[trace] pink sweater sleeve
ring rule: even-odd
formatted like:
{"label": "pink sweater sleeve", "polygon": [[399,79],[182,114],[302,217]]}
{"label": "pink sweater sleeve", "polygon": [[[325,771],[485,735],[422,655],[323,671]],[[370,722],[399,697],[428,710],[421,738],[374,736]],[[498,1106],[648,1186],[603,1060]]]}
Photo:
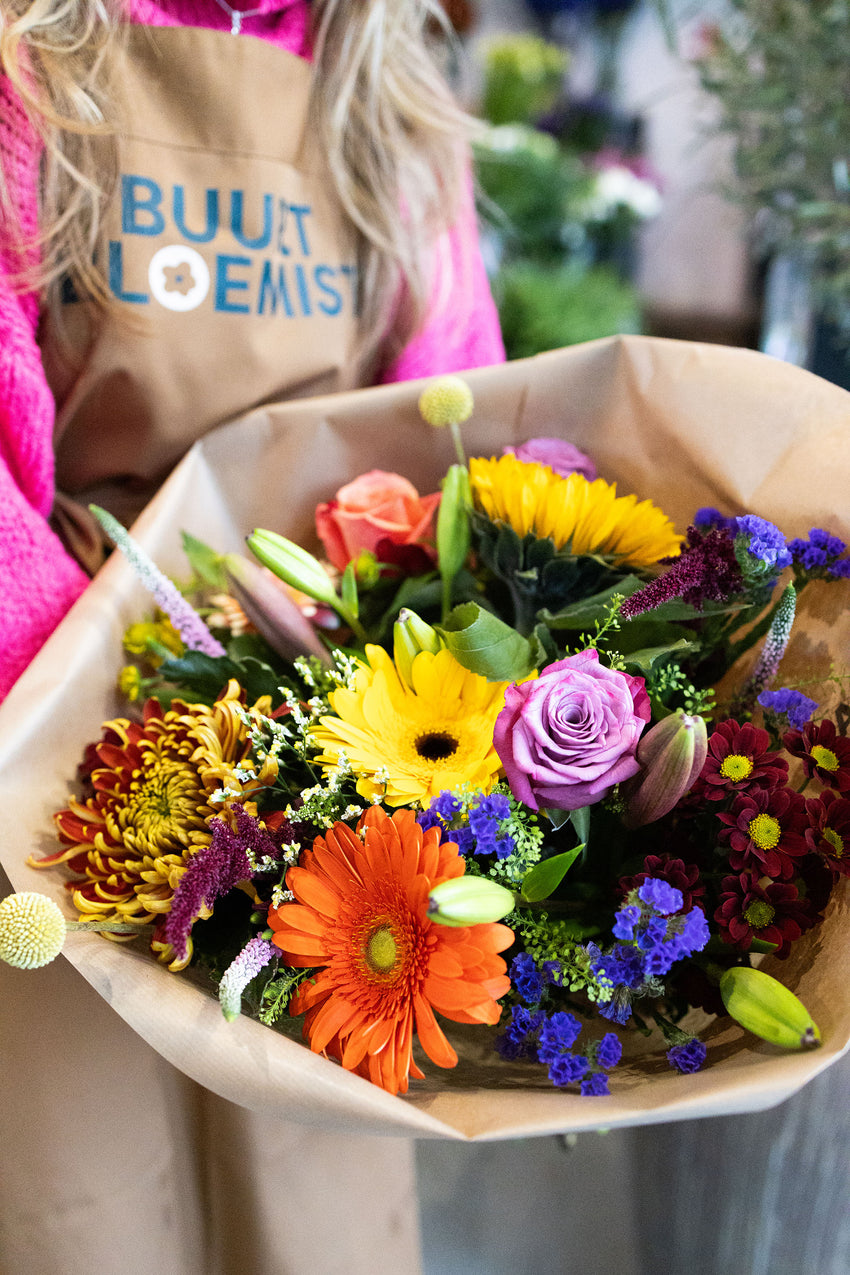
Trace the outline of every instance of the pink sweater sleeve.
{"label": "pink sweater sleeve", "polygon": [[481,255],[471,179],[457,221],[438,243],[430,306],[425,325],[381,376],[383,382],[401,381],[503,363],[505,354],[498,317]]}
{"label": "pink sweater sleeve", "polygon": [[[53,500],[53,400],[45,378],[37,342],[38,305],[36,296],[16,294],[9,280],[14,262],[0,243],[0,633],[0,699],[7,692],[88,581],[46,524]],[[26,238],[34,233],[37,215],[36,186],[38,150],[19,102],[5,80],[0,80],[0,158],[7,183],[16,196],[21,230]]]}

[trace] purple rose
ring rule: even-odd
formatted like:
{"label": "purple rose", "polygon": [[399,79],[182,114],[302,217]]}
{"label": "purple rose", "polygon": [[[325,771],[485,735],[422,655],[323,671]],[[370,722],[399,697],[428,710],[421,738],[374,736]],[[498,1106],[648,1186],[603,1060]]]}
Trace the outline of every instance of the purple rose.
{"label": "purple rose", "polygon": [[497,719],[493,740],[514,796],[532,809],[550,808],[570,811],[602,800],[614,785],[632,777],[640,770],[634,754],[641,734],[650,717],[650,704],[643,680],[600,665],[596,650],[590,649],[550,665],[538,678],[507,688],[504,708]]}
{"label": "purple rose", "polygon": [[520,461],[545,465],[562,477],[567,477],[574,472],[580,473],[591,482],[597,478],[597,471],[593,461],[572,444],[558,438],[540,437],[528,440],[517,447],[507,446],[503,449],[503,454],[514,454]]}

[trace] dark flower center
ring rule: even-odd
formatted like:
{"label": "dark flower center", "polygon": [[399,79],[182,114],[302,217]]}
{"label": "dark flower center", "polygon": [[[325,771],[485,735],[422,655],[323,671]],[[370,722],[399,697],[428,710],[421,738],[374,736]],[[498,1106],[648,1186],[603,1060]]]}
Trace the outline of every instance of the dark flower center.
{"label": "dark flower center", "polygon": [[835,857],[839,858],[843,857],[844,851],[844,841],[840,834],[830,827],[825,827],[822,834],[823,838],[832,846]]}
{"label": "dark flower center", "polygon": [[757,847],[763,850],[772,849],[779,843],[782,831],[779,823],[774,817],[764,813],[759,813],[748,825],[749,836]]}
{"label": "dark flower center", "polygon": [[447,733],[436,731],[424,734],[418,737],[415,742],[416,751],[421,757],[430,762],[440,761],[449,758],[457,751],[459,741]]}
{"label": "dark flower center", "polygon": [[757,899],[748,906],[744,913],[744,918],[752,929],[762,929],[771,923],[775,915],[775,909],[766,901]]}
{"label": "dark flower center", "polygon": [[723,761],[719,769],[722,776],[734,782],[739,782],[749,777],[753,770],[753,764],[750,758],[741,754],[730,754]]}
{"label": "dark flower center", "polygon": [[818,767],[832,773],[836,772],[839,768],[839,763],[836,755],[832,750],[816,744],[811,748],[811,755],[812,759]]}

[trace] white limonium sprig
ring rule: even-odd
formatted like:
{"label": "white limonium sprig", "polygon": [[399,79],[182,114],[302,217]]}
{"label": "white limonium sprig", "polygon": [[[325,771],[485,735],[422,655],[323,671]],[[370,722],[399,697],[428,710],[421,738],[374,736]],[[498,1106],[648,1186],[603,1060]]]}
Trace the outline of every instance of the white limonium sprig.
{"label": "white limonium sprig", "polygon": [[144,549],[126,530],[121,523],[105,510],[95,505],[89,505],[90,509],[108,535],[122,552],[161,610],[167,615],[187,647],[213,657],[220,657],[226,654],[225,648],[213,636],[205,623],[181,594],[172,581],[162,573]]}

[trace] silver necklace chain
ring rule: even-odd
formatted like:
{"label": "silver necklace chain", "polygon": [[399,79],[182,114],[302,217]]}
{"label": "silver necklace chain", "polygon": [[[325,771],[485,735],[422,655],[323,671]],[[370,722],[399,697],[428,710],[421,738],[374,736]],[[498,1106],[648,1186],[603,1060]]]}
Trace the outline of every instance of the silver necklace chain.
{"label": "silver necklace chain", "polygon": [[231,34],[236,35],[240,34],[243,20],[258,16],[264,12],[264,7],[255,8],[250,10],[241,10],[233,8],[226,0],[215,0],[219,7],[231,18]]}

